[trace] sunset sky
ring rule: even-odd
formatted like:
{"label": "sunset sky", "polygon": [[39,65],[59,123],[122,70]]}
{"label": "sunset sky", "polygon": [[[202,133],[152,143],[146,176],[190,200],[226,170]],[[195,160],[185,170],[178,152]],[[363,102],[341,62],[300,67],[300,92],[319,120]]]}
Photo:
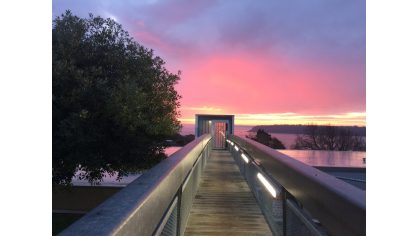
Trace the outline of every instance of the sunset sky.
{"label": "sunset sky", "polygon": [[253,0],[231,1],[225,0],[181,1],[160,0],[128,1],[102,0],[53,0],[53,18],[68,9],[78,16],[87,17],[89,13],[112,18],[118,22],[141,44],[152,49],[167,62],[167,68],[172,72],[182,71],[181,79],[176,88],[182,97],[181,102],[181,121],[185,124],[194,123],[194,114],[235,114],[235,124],[253,125],[262,124],[302,124],[311,123],[349,125],[365,125],[366,96],[365,73],[365,1],[287,0],[257,1]]}

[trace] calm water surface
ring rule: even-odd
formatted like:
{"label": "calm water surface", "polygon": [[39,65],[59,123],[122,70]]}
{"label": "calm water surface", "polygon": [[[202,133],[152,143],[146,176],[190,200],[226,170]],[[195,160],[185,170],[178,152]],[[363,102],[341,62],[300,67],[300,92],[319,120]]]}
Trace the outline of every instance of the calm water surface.
{"label": "calm water surface", "polygon": [[[365,169],[366,165],[363,160],[366,156],[366,152],[346,151],[325,151],[303,150],[277,150],[280,152],[306,164],[313,166],[349,167],[361,167]],[[125,186],[130,183],[141,175],[141,172],[136,174],[132,174],[125,177],[118,181],[115,176],[105,175],[100,185],[105,186]],[[287,134],[273,133],[272,136],[277,138],[282,141],[286,148],[290,148],[294,141],[297,135],[295,134]],[[234,131],[235,135],[243,137],[250,134],[248,131],[253,127],[251,126],[235,126]],[[194,125],[184,125],[184,126],[181,132],[183,135],[190,134],[194,134]],[[79,186],[90,186],[91,184],[85,180],[79,180],[74,176],[72,183]],[[165,149],[165,153],[170,156],[182,147],[169,147]]]}
{"label": "calm water surface", "polygon": [[354,151],[332,151],[310,150],[278,150],[279,152],[284,154],[309,165],[318,167],[322,166],[327,167],[356,167],[367,168],[364,159],[366,157],[366,152]]}
{"label": "calm water surface", "polygon": [[[366,166],[364,159],[366,156],[366,152],[354,151],[334,151],[312,150],[277,150],[277,151],[295,159],[308,165],[319,167],[321,166],[328,167],[354,167],[365,168]],[[182,147],[170,147],[165,151],[169,156],[181,148]]]}

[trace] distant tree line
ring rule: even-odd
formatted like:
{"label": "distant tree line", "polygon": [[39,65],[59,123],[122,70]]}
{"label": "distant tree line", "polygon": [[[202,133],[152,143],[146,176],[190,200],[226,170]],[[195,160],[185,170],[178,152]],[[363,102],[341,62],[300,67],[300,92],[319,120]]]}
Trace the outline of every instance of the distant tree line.
{"label": "distant tree line", "polygon": [[[257,132],[257,130],[262,129],[269,133],[278,133],[299,134],[306,134],[307,130],[307,127],[312,125],[262,125],[258,126],[254,126],[250,131],[251,132]],[[361,136],[366,136],[366,127],[352,126],[334,126],[336,129],[341,130],[347,130],[351,131],[354,135]],[[329,125],[318,125],[319,128],[324,128],[328,126]]]}
{"label": "distant tree line", "polygon": [[249,138],[258,142],[274,149],[285,149],[285,147],[283,143],[281,141],[274,137],[271,137],[271,135],[262,129],[257,130],[257,131],[255,136],[246,136]]}
{"label": "distant tree line", "polygon": [[359,136],[354,133],[349,129],[346,129],[342,127],[332,126],[327,126],[309,125],[305,127],[304,134],[298,135],[292,148],[293,149],[323,150],[327,150],[346,151],[350,150],[357,151],[366,151],[366,146],[365,137]]}
{"label": "distant tree line", "polygon": [[[303,128],[301,132],[297,137],[291,148],[299,150],[324,150],[347,151],[366,151],[366,145],[365,136],[361,136],[359,132],[355,133],[351,128],[343,126],[317,125],[302,125]],[[255,135],[248,135],[247,137],[272,148],[277,149],[285,149],[285,147],[281,141],[276,138],[271,136],[268,132],[263,129],[258,129]]]}

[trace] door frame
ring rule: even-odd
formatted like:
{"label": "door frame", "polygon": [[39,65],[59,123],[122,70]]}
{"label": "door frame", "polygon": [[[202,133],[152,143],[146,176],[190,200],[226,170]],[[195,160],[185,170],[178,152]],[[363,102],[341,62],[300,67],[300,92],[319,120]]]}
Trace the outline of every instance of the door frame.
{"label": "door frame", "polygon": [[[226,136],[229,131],[229,120],[225,119],[213,119],[215,120],[210,120],[211,122],[211,131],[210,133],[212,137],[212,149],[218,150],[222,150],[226,149]],[[214,139],[215,131],[215,123],[223,123],[227,124],[228,128],[228,130],[225,130],[225,134],[223,148],[216,148],[214,147],[215,137]]]}

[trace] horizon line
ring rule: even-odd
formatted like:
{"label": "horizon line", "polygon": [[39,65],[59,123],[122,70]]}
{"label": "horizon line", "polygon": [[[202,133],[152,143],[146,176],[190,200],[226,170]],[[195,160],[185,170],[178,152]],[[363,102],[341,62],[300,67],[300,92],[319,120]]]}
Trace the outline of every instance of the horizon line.
{"label": "horizon line", "polygon": [[[366,127],[364,128],[368,127],[366,125],[362,125],[354,124],[355,125],[347,124],[343,124],[345,125],[339,124],[330,124],[332,123],[324,124],[305,123],[285,124],[287,123],[279,124],[238,124],[236,121],[234,125],[235,126],[248,126],[252,127],[261,126],[280,126],[284,125],[295,126],[308,126],[312,125],[325,126],[332,125],[330,126],[334,126],[353,127],[362,127],[360,128]],[[185,123],[181,122],[182,125],[195,125],[195,123],[189,123],[191,122]]]}
{"label": "horizon line", "polygon": [[[236,125],[245,125],[249,126],[266,125],[308,125],[312,124],[317,125],[349,126],[353,126],[366,127],[366,111],[353,111],[340,113],[326,114],[310,114],[290,112],[276,113],[256,113],[252,114],[248,113],[237,113],[222,109],[215,109],[211,106],[212,110],[207,112],[208,115],[222,115],[220,114],[234,115]],[[195,124],[195,113],[184,114],[185,116],[181,116],[178,120],[183,124]],[[199,114],[203,114],[203,110],[199,110]]]}

